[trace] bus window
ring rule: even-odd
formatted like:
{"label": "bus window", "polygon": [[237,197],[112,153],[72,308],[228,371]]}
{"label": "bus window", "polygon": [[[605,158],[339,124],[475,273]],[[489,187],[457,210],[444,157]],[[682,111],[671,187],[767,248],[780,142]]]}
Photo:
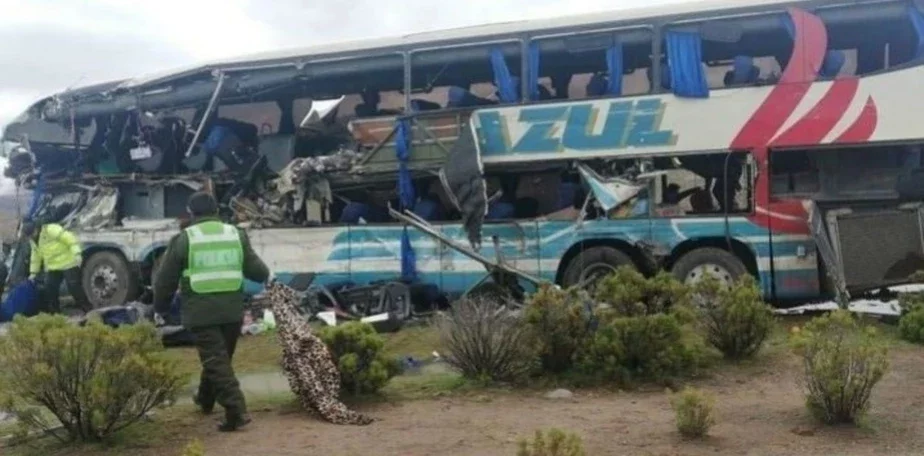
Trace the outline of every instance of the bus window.
{"label": "bus window", "polygon": [[[714,154],[694,155],[671,158],[674,167],[667,169],[655,186],[654,211],[655,216],[668,217],[722,213],[727,212],[731,214],[750,212],[752,195],[750,157],[744,153],[733,153],[730,158],[726,153],[712,153]],[[726,169],[726,157],[728,165]]]}
{"label": "bus window", "polygon": [[904,173],[921,166],[920,146],[894,145],[865,145],[832,149],[828,148],[811,150],[776,151],[771,154],[772,180],[772,195],[777,196],[811,198],[826,200],[889,199],[897,197],[899,179]]}
{"label": "bus window", "polygon": [[819,164],[816,155],[804,150],[785,150],[783,151],[774,151],[771,155],[771,195],[777,197],[786,197],[790,198],[814,196],[821,191],[821,176]]}
{"label": "bus window", "polygon": [[[650,63],[652,33],[646,29],[602,33],[580,34],[537,39],[533,41],[539,50],[539,85],[538,100],[551,99],[580,99],[607,96],[634,95],[648,93],[651,87],[645,73]],[[613,72],[618,72],[618,81],[614,84],[610,82]]]}
{"label": "bus window", "polygon": [[416,51],[412,53],[411,62],[412,90],[411,97],[411,107],[417,111],[429,111],[447,108],[466,108],[503,103],[514,103],[520,101],[520,85],[521,55],[519,42],[489,44]]}
{"label": "bus window", "polygon": [[[779,79],[783,63],[789,59],[792,47],[792,41],[780,15],[764,15],[741,18],[710,20],[695,24],[688,24],[667,29],[670,31],[699,34],[702,45],[702,57],[708,88],[715,89],[734,87],[743,87],[774,83]],[[662,84],[665,90],[670,90],[670,67],[664,59],[662,65]],[[664,50],[668,50],[668,43],[665,39]]]}
{"label": "bus window", "polygon": [[828,50],[821,68],[820,76],[830,78],[848,75],[862,75],[882,70],[911,61],[924,49],[919,49],[919,44],[924,38],[924,15],[915,5],[904,2],[892,2],[819,9],[816,14],[823,20],[828,33]]}
{"label": "bus window", "polygon": [[332,99],[344,96],[345,98],[338,108],[337,117],[341,119],[361,118],[398,115],[404,110],[404,100],[401,91],[404,85],[404,57],[397,54],[389,54],[324,62],[310,63],[306,66],[310,69],[308,78],[295,100],[293,109],[295,121],[299,122],[309,110],[311,99]]}

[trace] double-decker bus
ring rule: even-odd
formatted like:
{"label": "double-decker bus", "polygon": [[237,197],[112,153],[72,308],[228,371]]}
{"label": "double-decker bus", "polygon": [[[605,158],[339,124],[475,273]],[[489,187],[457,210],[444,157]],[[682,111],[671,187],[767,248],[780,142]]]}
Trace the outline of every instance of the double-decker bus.
{"label": "double-decker bus", "polygon": [[[310,285],[341,289],[384,281],[411,283],[452,297],[479,285],[485,270],[479,261],[389,216],[388,206],[416,214],[436,234],[459,243],[486,238],[477,251],[532,276],[565,286],[582,285],[619,266],[632,265],[648,273],[664,268],[686,282],[710,273],[726,280],[753,274],[768,301],[807,301],[851,294],[905,282],[924,263],[919,190],[922,134],[915,120],[915,99],[924,95],[924,13],[919,2],[892,0],[701,2],[579,16],[514,22],[315,47],[226,60],[147,77],[75,89],[38,101],[4,131],[4,140],[21,144],[19,180],[42,191],[40,207],[56,207],[86,245],[85,285],[97,303],[125,300],[137,292],[177,226],[138,219],[172,219],[182,214],[184,196],[204,186],[220,195],[230,219],[247,224],[254,246],[280,278],[302,289]],[[55,198],[78,201],[62,211]]]}

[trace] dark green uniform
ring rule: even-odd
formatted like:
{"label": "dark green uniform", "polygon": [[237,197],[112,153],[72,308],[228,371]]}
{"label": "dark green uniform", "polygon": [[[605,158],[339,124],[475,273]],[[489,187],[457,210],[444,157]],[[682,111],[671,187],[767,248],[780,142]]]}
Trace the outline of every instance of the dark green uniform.
{"label": "dark green uniform", "polygon": [[[189,271],[195,267],[189,261],[190,244],[189,232],[183,231],[172,239],[154,278],[154,305],[157,312],[163,314],[168,313],[172,298],[178,287],[180,291],[182,324],[195,335],[196,345],[202,366],[202,372],[197,399],[203,410],[210,411],[216,401],[224,408],[227,421],[239,421],[246,413],[246,404],[233,370],[231,361],[241,329],[244,301],[243,288],[228,292],[215,292],[207,285],[198,285],[195,292],[190,282]],[[243,230],[239,230],[239,248],[242,256],[238,259],[244,278],[261,283],[269,278],[269,270],[253,250],[247,237]],[[206,222],[217,222],[217,218],[203,218],[192,221],[190,227],[215,225]]]}

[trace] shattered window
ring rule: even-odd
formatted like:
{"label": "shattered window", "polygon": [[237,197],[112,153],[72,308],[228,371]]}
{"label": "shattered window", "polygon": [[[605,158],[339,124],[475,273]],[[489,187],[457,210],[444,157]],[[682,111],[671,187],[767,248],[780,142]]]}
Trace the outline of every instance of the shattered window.
{"label": "shattered window", "polygon": [[914,59],[919,51],[919,37],[912,20],[908,6],[899,2],[894,2],[889,4],[853,5],[841,8],[833,8],[822,10],[817,13],[824,23],[828,34],[828,51],[822,65],[821,76],[830,78],[848,75],[863,75],[906,63]]}
{"label": "shattered window", "polygon": [[519,43],[507,43],[476,45],[413,52],[411,59],[411,77],[412,81],[411,104],[415,110],[424,112],[449,108],[472,108],[478,106],[498,104],[500,99],[498,88],[494,85],[495,75],[491,56],[493,51],[503,55],[503,61],[512,78],[511,84],[519,95],[519,78],[521,67],[521,55]]}
{"label": "shattered window", "polygon": [[657,179],[654,203],[656,216],[673,217],[688,215],[723,213],[745,213],[751,211],[752,187],[752,169],[750,155],[738,152],[730,155],[723,153],[673,157],[669,159],[672,166],[662,166],[667,163],[659,160],[658,170],[664,173]]}
{"label": "shattered window", "polygon": [[831,200],[836,199],[849,199],[892,198],[896,196],[899,180],[907,171],[921,167],[921,147],[916,145],[883,145],[873,146],[865,145],[832,149],[828,148],[811,150],[775,151],[771,156],[772,178],[772,194],[776,196],[811,198]]}
{"label": "shattered window", "polygon": [[[578,34],[549,38],[541,38],[534,41],[539,47],[540,58],[539,62],[539,99],[581,99],[606,96],[643,94],[650,91],[650,83],[647,76],[650,65],[652,34],[647,30],[632,31]],[[609,84],[612,71],[618,71],[619,84]]]}

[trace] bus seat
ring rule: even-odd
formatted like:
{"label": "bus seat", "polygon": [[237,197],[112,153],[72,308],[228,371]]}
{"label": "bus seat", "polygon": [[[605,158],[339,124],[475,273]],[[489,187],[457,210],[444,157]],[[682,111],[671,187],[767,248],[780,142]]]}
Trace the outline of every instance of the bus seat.
{"label": "bus seat", "polygon": [[824,78],[832,78],[836,77],[843,67],[846,62],[846,56],[842,51],[836,50],[831,50],[826,53],[819,75]]}
{"label": "bus seat", "polygon": [[354,201],[349,203],[343,208],[339,221],[340,223],[349,224],[357,224],[361,218],[368,222],[368,219],[371,211],[369,205],[364,203]]}
{"label": "bus seat", "polygon": [[608,84],[608,80],[607,76],[601,73],[595,73],[586,86],[586,92],[588,97],[597,97],[606,95]]}
{"label": "bus seat", "polygon": [[516,214],[516,209],[514,204],[510,202],[498,200],[489,204],[488,212],[486,216],[486,220],[505,220],[514,219]]}
{"label": "bus seat", "polygon": [[414,206],[413,213],[427,221],[439,221],[444,219],[443,208],[441,204],[437,201],[435,201],[431,198],[421,198]]}
{"label": "bus seat", "polygon": [[760,70],[753,62],[753,58],[743,55],[734,56],[732,74],[732,84],[752,84],[757,82],[760,74]]}

